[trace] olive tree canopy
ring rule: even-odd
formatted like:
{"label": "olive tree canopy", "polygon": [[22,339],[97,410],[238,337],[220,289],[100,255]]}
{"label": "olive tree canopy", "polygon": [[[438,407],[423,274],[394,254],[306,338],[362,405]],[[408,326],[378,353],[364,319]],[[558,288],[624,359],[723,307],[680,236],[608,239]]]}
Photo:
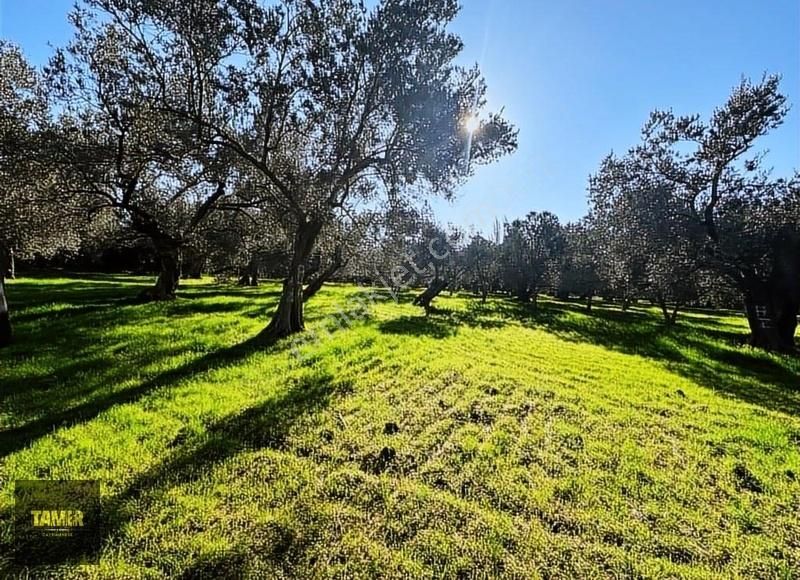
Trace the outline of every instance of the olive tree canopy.
{"label": "olive tree canopy", "polygon": [[291,219],[291,253],[280,303],[264,336],[271,339],[302,330],[304,267],[325,224],[337,219],[337,210],[388,198],[411,199],[416,195],[451,195],[456,185],[466,178],[475,164],[487,163],[516,148],[516,131],[498,114],[485,114],[471,132],[464,125],[483,109],[486,86],[477,68],[463,68],[454,63],[463,45],[446,27],[459,10],[455,0],[382,0],[373,9],[355,0],[285,0],[280,2],[201,0],[189,4],[156,0],[87,0],[86,4],[115,26],[134,56],[126,61],[130,68],[119,72],[149,91],[139,96],[178,123],[188,123],[208,146],[218,147],[233,156],[269,209]]}

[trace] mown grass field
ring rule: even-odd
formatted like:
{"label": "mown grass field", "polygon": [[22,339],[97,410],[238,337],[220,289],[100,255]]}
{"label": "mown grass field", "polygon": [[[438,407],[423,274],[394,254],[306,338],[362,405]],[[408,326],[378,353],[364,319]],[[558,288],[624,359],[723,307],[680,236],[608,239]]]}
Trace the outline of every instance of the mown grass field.
{"label": "mown grass field", "polygon": [[[437,304],[445,310],[426,319],[407,297],[368,304],[365,315],[299,346],[288,340],[265,349],[251,343],[276,300],[277,284],[248,290],[189,281],[172,304],[139,304],[131,299],[150,279],[95,276],[16,280],[8,284],[18,342],[0,354],[0,567],[9,572],[11,533],[8,523],[14,479],[101,479],[107,519],[100,565],[60,571],[81,577],[428,578],[736,578],[800,578],[800,361],[739,346],[746,325],[740,315],[683,314],[676,329],[665,330],[656,311],[638,306],[627,313],[600,305],[589,315],[577,304],[543,300],[538,313],[497,297],[484,306],[467,296],[442,297]],[[324,289],[307,307],[307,326],[318,331],[339,311],[350,311],[365,289],[335,285]]]}

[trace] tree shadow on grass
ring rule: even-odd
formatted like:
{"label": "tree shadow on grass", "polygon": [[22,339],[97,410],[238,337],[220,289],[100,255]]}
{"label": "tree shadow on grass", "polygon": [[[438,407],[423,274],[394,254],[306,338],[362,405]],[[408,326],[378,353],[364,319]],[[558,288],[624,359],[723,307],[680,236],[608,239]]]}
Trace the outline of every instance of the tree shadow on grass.
{"label": "tree shadow on grass", "polygon": [[78,281],[49,285],[23,281],[14,281],[9,284],[8,297],[12,320],[20,321],[27,312],[38,308],[55,304],[64,304],[68,307],[63,310],[77,313],[81,309],[88,307],[112,307],[118,304],[138,303],[136,298],[142,287],[129,284],[101,284],[84,281]]}
{"label": "tree shadow on grass", "polygon": [[[252,289],[233,289],[229,292],[203,291],[203,287],[187,287],[187,294],[194,298],[158,304],[143,304],[130,297],[130,286],[115,283],[96,285],[92,282],[77,280],[57,284],[69,287],[57,296],[40,291],[48,285],[32,283],[20,295],[22,303],[34,306],[57,303],[65,307],[25,313],[24,305],[18,318],[17,341],[2,355],[21,364],[13,375],[0,378],[0,406],[9,410],[6,429],[0,432],[0,458],[27,446],[57,428],[87,421],[114,406],[136,401],[157,389],[170,386],[197,372],[238,362],[254,350],[264,351],[274,347],[256,338],[232,347],[203,353],[208,343],[201,335],[197,341],[190,332],[149,340],[135,329],[143,325],[173,321],[178,317],[204,316],[234,312],[247,317],[261,317],[279,293]],[[193,361],[157,374],[147,368],[165,366],[170,359],[180,359],[188,353],[198,353],[202,353]],[[229,300],[213,301],[216,296],[223,296]]]}
{"label": "tree shadow on grass", "polygon": [[501,328],[508,325],[508,321],[496,316],[496,310],[484,308],[481,304],[471,305],[467,310],[431,308],[429,315],[406,315],[381,322],[378,326],[379,330],[384,333],[414,336],[427,336],[440,339],[454,336],[460,327],[478,328],[485,329]]}
{"label": "tree shadow on grass", "polygon": [[458,332],[458,325],[449,320],[441,320],[431,316],[418,315],[420,316],[402,316],[378,323],[378,331],[385,333],[419,337],[426,336],[441,339],[453,336]]}
{"label": "tree shadow on grass", "polygon": [[[15,325],[45,321],[49,323],[58,320],[88,315],[93,315],[115,309],[115,316],[124,318],[125,313],[120,313],[117,309],[147,305],[153,303],[140,299],[138,295],[122,296],[115,296],[107,292],[96,293],[94,299],[87,297],[79,301],[71,300],[65,307],[54,309],[38,309],[37,306],[47,306],[56,302],[42,300],[38,305],[26,304],[13,313],[12,321]],[[264,312],[262,307],[254,306],[254,296],[245,297],[239,294],[211,293],[193,293],[184,295],[180,293],[175,300],[162,303],[170,316],[191,316],[205,314],[215,314],[235,312],[242,312],[247,316],[251,311],[263,316]],[[256,296],[260,299],[270,299],[278,294],[267,292]],[[224,297],[229,299],[223,302],[204,302],[213,297]]]}
{"label": "tree shadow on grass", "polygon": [[690,336],[680,336],[676,339],[700,355],[695,359],[669,365],[669,368],[701,385],[765,408],[796,416],[800,411],[800,360],[789,355],[771,355],[746,346],[728,345],[720,341],[718,346]]}
{"label": "tree shadow on grass", "polygon": [[[211,468],[242,451],[266,448],[281,450],[287,448],[287,437],[292,426],[299,418],[324,408],[337,391],[348,392],[353,386],[348,382],[336,382],[331,374],[322,372],[291,382],[285,390],[266,400],[237,414],[225,417],[212,424],[199,436],[186,438],[181,431],[169,445],[170,450],[164,460],[139,475],[122,491],[115,496],[104,499],[102,534],[106,542],[122,529],[137,513],[141,513],[163,498],[162,492],[207,475]],[[240,345],[227,351],[223,357],[229,365],[235,363],[247,350],[247,345]],[[136,502],[136,510],[127,508],[130,501]],[[10,513],[0,514],[0,519],[10,518]]]}
{"label": "tree shadow on grass", "polygon": [[169,316],[183,316],[208,315],[227,313],[238,313],[242,315],[255,318],[264,316],[265,310],[263,306],[254,304],[253,300],[239,299],[235,299],[222,302],[202,302],[196,299],[185,300],[179,299],[169,305]]}
{"label": "tree shadow on grass", "polygon": [[267,290],[262,286],[254,287],[226,286],[215,285],[211,286],[188,286],[185,288],[179,288],[178,293],[178,297],[193,300],[215,298],[239,298],[251,300],[254,298],[279,298],[281,294],[281,289]]}
{"label": "tree shadow on grass", "polygon": [[255,352],[268,352],[273,349],[281,350],[282,346],[266,344],[261,340],[255,337],[241,343],[206,354],[181,366],[156,375],[133,387],[103,395],[61,411],[51,412],[40,418],[18,427],[0,432],[0,459],[29,445],[58,428],[84,423],[115,406],[137,401],[157,389],[170,388],[198,373],[203,373],[214,369],[239,363]]}
{"label": "tree shadow on grass", "polygon": [[[108,520],[103,533],[108,540],[129,522],[135,513],[141,513],[163,498],[163,492],[206,476],[213,467],[242,452],[267,448],[284,451],[288,449],[288,438],[291,428],[301,417],[310,415],[326,407],[337,392],[348,392],[353,388],[350,382],[337,382],[330,373],[323,371],[294,381],[283,391],[268,399],[239,413],[224,418],[213,424],[201,435],[194,439],[182,440],[180,432],[172,444],[173,451],[164,460],[138,476],[122,491],[106,501],[104,508]],[[128,509],[129,502],[135,502],[136,511]],[[202,570],[212,563],[200,563]],[[236,570],[227,570],[228,576]]]}
{"label": "tree shadow on grass", "polygon": [[[124,324],[133,326],[153,315],[146,310],[135,307],[126,300],[111,296],[105,303],[59,309],[51,309],[41,313],[23,310],[13,318],[15,337],[11,346],[3,350],[0,356],[18,366],[10,373],[0,376],[0,406],[9,410],[15,419],[28,413],[34,408],[40,410],[49,406],[54,408],[67,406],[88,386],[97,386],[91,378],[102,378],[106,385],[113,385],[126,378],[121,373],[130,372],[130,368],[121,364],[121,359],[112,357],[116,347],[103,338]],[[153,363],[167,355],[154,346],[147,354],[147,360],[141,364]],[[120,345],[120,338],[115,338],[116,346]]]}
{"label": "tree shadow on grass", "polygon": [[[188,353],[204,353],[209,341],[190,332],[193,321],[176,334],[162,333],[150,341],[139,329],[145,325],[171,323],[187,317],[199,316],[198,322],[205,331],[205,316],[243,311],[249,315],[263,309],[275,300],[270,293],[236,292],[224,295],[232,300],[213,300],[217,292],[202,294],[200,286],[188,286],[185,293],[193,298],[161,303],[143,303],[136,298],[140,288],[105,275],[95,275],[92,280],[77,279],[50,284],[28,279],[13,282],[17,287],[14,293],[16,308],[12,313],[15,335],[14,344],[0,352],[3,362],[12,361],[12,372],[0,375],[0,406],[5,412],[5,431],[0,431],[0,456],[19,449],[57,426],[94,416],[116,403],[136,400],[169,377],[152,375],[170,359],[181,359]],[[224,350],[216,355],[221,359],[227,356]],[[126,390],[124,383],[135,385]]]}
{"label": "tree shadow on grass", "polygon": [[[137,305],[142,303],[136,297],[130,296],[115,297],[106,296],[91,300],[87,300],[81,303],[72,303],[65,307],[56,309],[48,309],[39,311],[32,305],[28,304],[12,313],[12,322],[16,328],[20,324],[43,322],[51,323],[63,319],[70,319],[77,316],[91,315],[114,309]],[[43,302],[39,305],[53,304],[51,302]]]}
{"label": "tree shadow on grass", "polygon": [[634,306],[626,311],[604,305],[595,305],[589,313],[583,303],[545,299],[536,306],[507,299],[495,299],[483,305],[476,303],[461,311],[446,311],[440,315],[422,316],[405,316],[382,322],[378,330],[394,334],[447,338],[456,334],[460,326],[479,328],[499,328],[512,322],[547,331],[569,341],[595,344],[608,349],[644,357],[662,363],[669,371],[690,379],[702,386],[764,408],[791,414],[800,413],[800,358],[783,355],[774,355],[744,346],[745,334],[733,325],[713,318],[702,317],[704,311],[680,318],[678,325],[666,326],[656,311]]}
{"label": "tree shadow on grass", "polygon": [[682,319],[674,326],[666,326],[655,313],[637,309],[624,312],[607,308],[595,308],[590,314],[575,304],[554,302],[547,305],[547,309],[556,314],[542,322],[534,318],[522,323],[535,327],[541,326],[567,340],[591,343],[628,354],[634,354],[664,363],[667,369],[708,388],[765,408],[791,414],[800,413],[800,359],[787,355],[777,355],[742,346],[745,334],[732,330],[731,325],[715,324],[713,320]]}
{"label": "tree shadow on grass", "polygon": [[348,392],[353,388],[350,382],[337,382],[329,372],[319,372],[290,382],[284,391],[264,401],[237,414],[226,417],[211,425],[204,434],[196,440],[184,440],[180,433],[171,445],[175,450],[166,460],[137,477],[116,499],[122,501],[141,494],[164,483],[172,486],[188,482],[207,472],[209,467],[241,451],[268,448],[279,450],[286,448],[289,430],[299,417],[321,409],[328,404],[330,397],[337,392]]}

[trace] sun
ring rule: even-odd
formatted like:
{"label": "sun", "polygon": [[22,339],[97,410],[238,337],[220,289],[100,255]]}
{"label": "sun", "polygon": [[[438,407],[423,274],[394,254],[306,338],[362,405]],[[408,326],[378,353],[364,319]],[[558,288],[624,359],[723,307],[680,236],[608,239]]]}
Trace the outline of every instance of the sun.
{"label": "sun", "polygon": [[480,126],[480,121],[476,115],[470,114],[465,118],[463,122],[464,128],[469,134],[472,134],[478,130]]}

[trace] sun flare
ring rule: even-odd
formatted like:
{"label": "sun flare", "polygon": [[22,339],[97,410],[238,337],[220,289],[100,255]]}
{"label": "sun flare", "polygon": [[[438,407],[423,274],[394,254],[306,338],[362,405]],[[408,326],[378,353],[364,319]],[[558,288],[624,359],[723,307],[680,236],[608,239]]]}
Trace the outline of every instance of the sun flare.
{"label": "sun flare", "polygon": [[480,125],[480,121],[476,115],[470,114],[465,118],[463,122],[464,128],[469,134],[473,134],[479,129]]}

